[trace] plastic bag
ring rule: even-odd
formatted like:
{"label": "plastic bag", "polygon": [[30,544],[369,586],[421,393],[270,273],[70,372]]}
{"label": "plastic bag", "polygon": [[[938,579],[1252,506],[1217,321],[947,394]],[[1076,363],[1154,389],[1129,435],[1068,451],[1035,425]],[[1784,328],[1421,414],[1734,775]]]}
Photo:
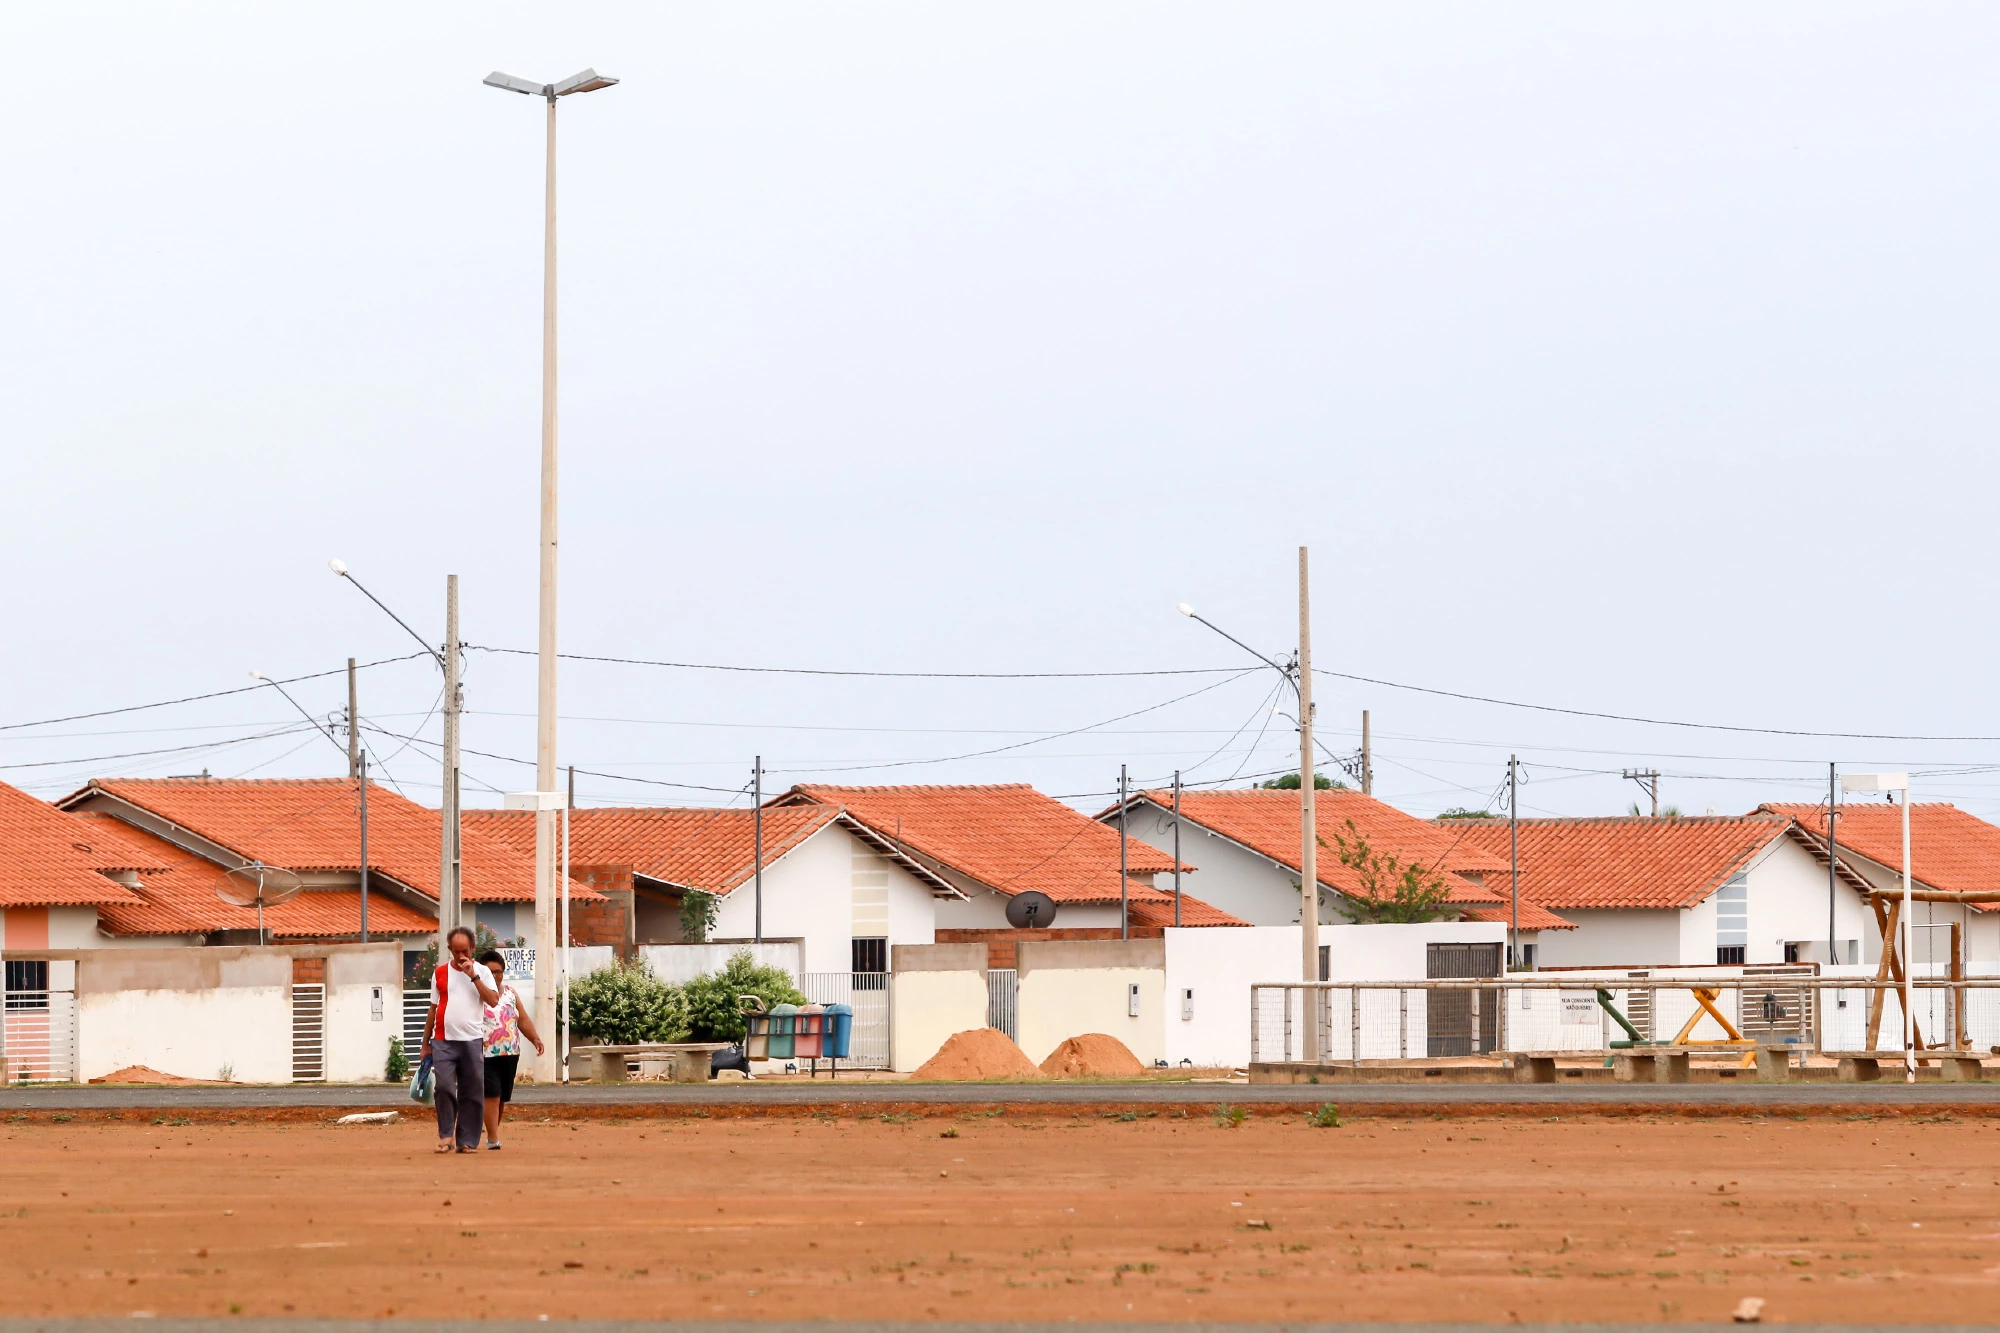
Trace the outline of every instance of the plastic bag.
{"label": "plastic bag", "polygon": [[435,1073],[430,1056],[425,1054],[413,1075],[408,1090],[409,1099],[428,1106],[434,1105],[435,1095]]}

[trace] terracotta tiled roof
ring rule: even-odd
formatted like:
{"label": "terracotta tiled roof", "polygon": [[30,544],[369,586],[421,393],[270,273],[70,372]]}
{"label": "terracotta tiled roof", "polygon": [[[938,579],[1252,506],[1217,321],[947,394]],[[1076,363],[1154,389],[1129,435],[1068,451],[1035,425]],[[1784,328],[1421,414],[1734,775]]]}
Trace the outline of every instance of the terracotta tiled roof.
{"label": "terracotta tiled roof", "polygon": [[[1952,892],[2000,890],[2000,828],[1949,804],[1919,802],[1910,806],[1912,879],[1935,889]],[[1902,853],[1901,810],[1884,802],[1842,803],[1836,830],[1839,849],[1856,853],[1900,873]],[[1826,807],[1797,804],[1772,803],[1758,807],[1759,812],[1796,819],[1822,846],[1826,837]]]}
{"label": "terracotta tiled roof", "polygon": [[[1185,927],[1218,927],[1251,926],[1250,922],[1234,916],[1184,891],[1182,898],[1181,924]],[[1127,914],[1132,925],[1170,927],[1175,925],[1172,895],[1168,890],[1165,903],[1149,900],[1130,904]]]}
{"label": "terracotta tiled roof", "polygon": [[[1339,861],[1339,839],[1352,840],[1356,831],[1379,855],[1394,856],[1401,864],[1448,871],[1449,902],[1464,904],[1491,903],[1499,895],[1464,876],[1505,869],[1507,863],[1449,830],[1415,818],[1358,791],[1329,790],[1316,792],[1315,819],[1320,846],[1316,869],[1320,883],[1349,896],[1361,895],[1358,873]],[[1181,793],[1181,818],[1222,835],[1298,873],[1301,856],[1301,805],[1297,791],[1257,790]],[[1148,790],[1136,795],[1165,809],[1172,809],[1172,792]]]}
{"label": "terracotta tiled roof", "polygon": [[[1786,834],[1791,821],[1775,817],[1721,817],[1673,818],[1623,817],[1519,820],[1521,895],[1554,910],[1596,908],[1683,908],[1702,902],[1760,851]],[[1510,826],[1507,820],[1436,820],[1437,827],[1461,832],[1467,841],[1500,860],[1503,870],[1487,883],[1504,895]]]}
{"label": "terracotta tiled roof", "polygon": [[[59,803],[72,810],[91,805],[96,792],[127,802],[247,858],[300,871],[358,871],[358,790],[350,779],[99,779]],[[369,866],[435,899],[439,891],[441,815],[373,783],[369,784]],[[466,827],[461,836],[464,900],[471,902],[532,902],[534,897],[533,860]]]}
{"label": "terracotta tiled roof", "polygon": [[[1042,892],[1058,903],[1116,903],[1120,897],[1119,837],[1115,831],[1024,784],[977,786],[844,787],[804,784],[778,798],[778,807],[809,803],[839,807],[882,836],[984,886],[1009,895],[1031,890]],[[1135,876],[1171,872],[1173,859],[1136,840],[1128,838],[1128,869]],[[1171,902],[1171,895],[1135,882],[1130,885],[1130,901]]]}
{"label": "terracotta tiled roof", "polygon": [[[256,929],[257,911],[223,904],[213,892],[224,868],[106,813],[86,812],[73,817],[90,829],[90,842],[97,849],[124,848],[124,855],[142,858],[147,863],[131,901],[99,908],[100,925],[115,935],[175,935]],[[265,926],[274,939],[358,936],[360,928],[360,895],[356,888],[305,891],[290,901],[265,909]],[[370,894],[369,923],[371,935],[425,934],[436,929],[435,917],[416,911],[382,892]]]}
{"label": "terracotta tiled roof", "polygon": [[[99,871],[127,867],[105,863],[103,855],[93,851],[88,827],[57,808],[6,784],[0,784],[0,907],[109,905],[136,901],[135,896]],[[121,848],[114,860],[131,855]]]}
{"label": "terracotta tiled roof", "polygon": [[[1534,902],[1524,893],[1519,903],[1518,929],[1525,930],[1577,929],[1575,923],[1568,921]],[[1470,907],[1463,913],[1467,920],[1514,925],[1515,917],[1511,902],[1504,901],[1497,907]],[[1502,885],[1501,891],[1504,898],[1509,891]]]}
{"label": "terracotta tiled roof", "polygon": [[[699,808],[598,808],[580,808],[571,812],[570,857],[572,867],[623,865],[648,878],[721,895],[753,877],[755,862],[754,811],[747,809]],[[767,867],[839,816],[836,809],[805,806],[767,809],[763,821],[763,858]],[[482,810],[465,812],[465,825],[530,857],[534,847],[534,815],[532,811]]]}

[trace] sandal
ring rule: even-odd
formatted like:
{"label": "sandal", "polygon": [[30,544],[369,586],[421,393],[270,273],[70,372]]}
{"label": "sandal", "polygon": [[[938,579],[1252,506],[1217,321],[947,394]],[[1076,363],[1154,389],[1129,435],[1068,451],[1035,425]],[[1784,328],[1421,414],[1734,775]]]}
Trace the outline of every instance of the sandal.
{"label": "sandal", "polygon": [[491,1141],[486,1145],[488,1150],[502,1150],[502,1144],[497,1141]]}
{"label": "sandal", "polygon": [[439,1143],[435,1150],[436,1153],[441,1154],[452,1153],[455,1149],[455,1144],[449,1140],[444,1140]]}

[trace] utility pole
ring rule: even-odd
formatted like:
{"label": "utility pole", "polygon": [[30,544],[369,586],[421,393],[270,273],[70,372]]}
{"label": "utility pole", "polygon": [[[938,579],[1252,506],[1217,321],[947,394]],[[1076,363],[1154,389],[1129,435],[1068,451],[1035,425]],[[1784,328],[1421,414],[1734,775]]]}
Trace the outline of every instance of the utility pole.
{"label": "utility pole", "polygon": [[753,865],[754,887],[754,938],[756,943],[762,944],[763,899],[762,890],[762,849],[761,754],[754,758],[753,773]]}
{"label": "utility pole", "polygon": [[1523,961],[1520,956],[1519,929],[1518,778],[1518,762],[1516,756],[1510,755],[1508,766],[1508,794],[1510,825],[1511,925],[1510,962],[1513,969],[1521,969]]}
{"label": "utility pole", "polygon": [[347,661],[348,706],[348,751],[350,780],[361,776],[358,710],[358,701],[356,660],[350,657]]}
{"label": "utility pole", "polygon": [[1636,781],[1648,795],[1651,803],[1651,818],[1659,818],[1659,788],[1661,775],[1658,769],[1626,769],[1622,771],[1625,779]]}
{"label": "utility pole", "polygon": [[1828,851],[1829,871],[1828,923],[1829,965],[1838,964],[1835,915],[1837,895],[1837,839],[1838,797],[1837,764],[1829,763]]}
{"label": "utility pole", "polygon": [[[368,787],[366,755],[359,755],[357,780],[359,791],[359,918],[361,943],[368,943],[370,938],[368,919],[369,897],[368,824]],[[350,674],[350,699],[352,696],[352,675]]]}
{"label": "utility pole", "polygon": [[1182,924],[1181,848],[1180,837],[1180,818],[1181,774],[1177,769],[1173,776],[1173,844],[1174,924],[1178,929]]}
{"label": "utility pole", "polygon": [[1361,766],[1360,781],[1363,794],[1372,797],[1373,782],[1371,720],[1369,710],[1363,710],[1362,715],[1361,740]]}
{"label": "utility pole", "polygon": [[1120,881],[1121,939],[1129,939],[1128,880],[1128,850],[1126,836],[1126,823],[1128,799],[1128,770],[1126,765],[1121,764],[1119,784],[1119,795]]}
{"label": "utility pole", "polygon": [[[1299,650],[1297,659],[1300,738],[1301,860],[1301,887],[1302,978],[1308,985],[1319,982],[1318,901],[1315,768],[1314,762],[1308,566],[1308,549],[1299,547]],[[1319,1058],[1318,1002],[1314,1002],[1312,1019],[1306,1024],[1305,1058],[1315,1064]]]}
{"label": "utility pole", "polygon": [[449,957],[448,934],[461,923],[462,903],[460,836],[460,715],[462,708],[457,574],[447,577],[446,608],[446,640],[444,651],[445,687],[443,707],[444,738],[441,813],[441,869],[439,915],[439,957]]}
{"label": "utility pole", "polygon": [[568,770],[568,795],[563,817],[561,854],[560,939],[561,1040],[559,1045],[560,1081],[569,1082],[571,950],[570,912],[571,824],[575,803],[575,768],[572,764]]}

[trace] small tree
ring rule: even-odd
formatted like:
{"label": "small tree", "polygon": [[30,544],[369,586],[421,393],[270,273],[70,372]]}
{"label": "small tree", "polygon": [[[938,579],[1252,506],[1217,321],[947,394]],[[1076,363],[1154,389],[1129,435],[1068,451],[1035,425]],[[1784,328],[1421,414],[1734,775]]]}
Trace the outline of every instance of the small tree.
{"label": "small tree", "polygon": [[1344,823],[1350,837],[1332,834],[1339,862],[1355,872],[1360,888],[1359,894],[1344,894],[1339,905],[1344,914],[1356,924],[1422,923],[1442,917],[1450,890],[1443,874],[1416,864],[1404,864],[1397,857],[1376,852],[1350,819]]}
{"label": "small tree", "polygon": [[720,904],[714,894],[696,889],[688,889],[683,898],[679,918],[682,940],[687,943],[706,943],[715,923]]}
{"label": "small tree", "polygon": [[1441,820],[1456,819],[1493,819],[1498,817],[1490,810],[1484,809],[1473,809],[1465,807],[1452,807],[1441,812],[1435,817]]}
{"label": "small tree", "polygon": [[[1259,784],[1262,789],[1277,790],[1299,790],[1301,786],[1300,774],[1293,772]],[[1315,772],[1314,783],[1315,790],[1348,790],[1346,784],[1333,779],[1322,773]]]}
{"label": "small tree", "polygon": [[659,979],[642,960],[616,963],[574,980],[570,993],[572,1032],[588,1035],[605,1044],[619,1045],[647,1042],[688,1040],[689,1026],[688,1001],[683,989]]}
{"label": "small tree", "polygon": [[762,999],[767,1010],[780,1002],[803,1005],[807,998],[794,987],[791,976],[781,968],[756,964],[749,950],[737,950],[721,971],[689,981],[684,988],[692,1041],[741,1041],[746,1030],[737,1002],[738,996],[755,994]]}

